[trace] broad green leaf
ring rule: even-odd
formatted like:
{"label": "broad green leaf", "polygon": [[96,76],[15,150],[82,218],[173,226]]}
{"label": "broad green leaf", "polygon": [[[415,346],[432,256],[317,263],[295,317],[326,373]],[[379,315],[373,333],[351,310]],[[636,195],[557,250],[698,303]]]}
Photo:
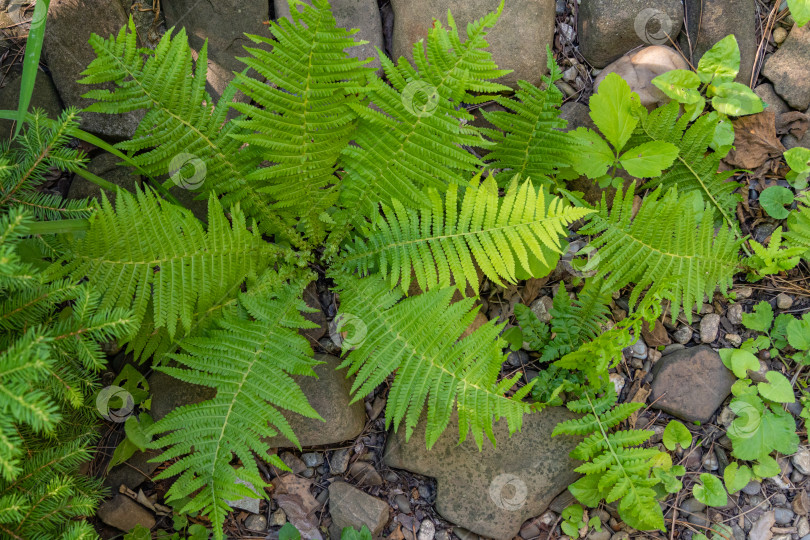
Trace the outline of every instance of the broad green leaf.
{"label": "broad green leaf", "polygon": [[767,332],[770,328],[773,321],[773,310],[769,303],[765,301],[761,301],[754,307],[754,311],[751,314],[743,313],[742,318],[743,325],[749,329],[761,332]]}
{"label": "broad green leaf", "polygon": [[599,482],[604,474],[590,474],[581,478],[569,486],[568,489],[571,493],[578,501],[586,506],[593,508],[597,507],[603,498],[606,496],[608,491],[599,489]]}
{"label": "broad green leaf", "polygon": [[793,18],[799,27],[802,27],[810,21],[810,0],[787,0],[787,3]]}
{"label": "broad green leaf", "polygon": [[778,407],[772,409],[764,407],[762,401],[756,396],[746,395],[733,400],[729,406],[738,416],[732,423],[727,433],[732,441],[732,455],[739,459],[750,461],[758,459],[769,454],[775,450],[788,455],[795,453],[798,447],[798,438],[795,421],[791,414]]}
{"label": "broad green leaf", "polygon": [[759,196],[759,201],[762,208],[766,211],[768,215],[776,219],[783,219],[787,218],[790,212],[784,205],[789,205],[793,202],[794,198],[793,192],[789,189],[782,186],[772,186],[765,189]]}
{"label": "broad green leaf", "polygon": [[732,33],[718,42],[701,57],[697,69],[697,75],[702,83],[707,84],[713,81],[716,84],[733,81],[740,69],[740,53],[736,38]]}
{"label": "broad green leaf", "polygon": [[579,527],[576,525],[568,521],[563,521],[561,524],[561,528],[563,532],[570,537],[577,538],[579,535]]}
{"label": "broad green leaf", "polygon": [[125,428],[127,439],[141,451],[146,451],[148,444],[152,441],[152,437],[148,434],[148,430],[154,422],[149,414],[145,413],[141,413],[138,418],[131,416],[126,419]]}
{"label": "broad green leaf", "polygon": [[301,540],[301,534],[295,526],[288,522],[279,530],[278,534],[279,540]]}
{"label": "broad green leaf", "polygon": [[806,188],[808,184],[808,176],[810,176],[810,149],[802,147],[795,147],[785,152],[784,157],[791,170],[785,177],[795,189],[801,190]]}
{"label": "broad green leaf", "polygon": [[756,463],[753,466],[753,472],[757,477],[764,478],[772,477],[780,474],[781,470],[777,461],[771,455],[765,455],[758,459]]}
{"label": "broad green leaf", "polygon": [[786,330],[787,340],[792,347],[798,350],[806,351],[810,350],[810,314],[805,314],[801,320],[794,319],[787,323]]}
{"label": "broad green leaf", "polygon": [[582,506],[578,504],[571,504],[565,508],[561,514],[562,519],[566,521],[572,521],[578,523],[583,519],[584,514],[584,510]]}
{"label": "broad green leaf", "polygon": [[716,111],[732,116],[740,116],[758,113],[764,111],[764,106],[762,100],[748,87],[740,83],[732,82],[726,82],[718,86],[713,87],[714,96],[712,98],[712,105]]}
{"label": "broad green leaf", "polygon": [[133,444],[129,438],[124,438],[116,447],[111,459],[107,467],[107,473],[114,467],[124,462],[134,455],[138,448]]}
{"label": "broad green leaf", "polygon": [[699,104],[703,99],[698,89],[700,85],[700,79],[693,71],[676,69],[664,73],[654,78],[651,82],[670,98],[683,104]]}
{"label": "broad green leaf", "polygon": [[738,492],[750,482],[752,475],[751,469],[746,465],[740,465],[736,462],[732,462],[724,469],[724,480],[727,491],[731,494]]}
{"label": "broad green leaf", "polygon": [[779,403],[791,403],[795,402],[795,398],[792,386],[787,378],[777,371],[770,371],[765,374],[768,383],[761,382],[757,384],[760,395],[766,399]]}
{"label": "broad green leaf", "polygon": [[693,488],[693,494],[697,500],[708,506],[717,507],[725,506],[727,503],[727,493],[722,483],[718,477],[708,473],[704,473],[699,476],[702,484],[696,484]]}
{"label": "broad green leaf", "polygon": [[117,386],[122,388],[128,392],[132,397],[134,404],[139,404],[149,396],[149,385],[145,377],[130,364],[126,364],[117,377],[113,381],[112,386]]}
{"label": "broad green leaf", "polygon": [[629,174],[638,178],[648,178],[656,176],[660,176],[664,169],[669,168],[677,157],[679,152],[678,147],[671,143],[660,141],[650,141],[630,149],[625,152],[620,158],[620,163]]}
{"label": "broad green leaf", "polygon": [[691,122],[695,120],[700,116],[704,109],[706,104],[706,99],[702,96],[700,96],[700,99],[694,103],[683,104],[685,114],[689,117],[689,121]]}
{"label": "broad green leaf", "polygon": [[663,434],[663,443],[668,450],[673,451],[680,445],[684,450],[692,444],[692,436],[688,429],[684,424],[676,420],[671,420],[667,425]]}
{"label": "broad green leaf", "polygon": [[204,526],[200,524],[192,524],[188,530],[189,535],[186,540],[208,540],[210,536],[210,531]]}
{"label": "broad green leaf", "polygon": [[[791,314],[785,313],[780,313],[775,319],[770,334],[773,341],[773,347],[780,350],[784,349],[789,344],[788,335],[788,326],[791,322],[796,320]],[[806,331],[810,332],[810,322],[807,322]],[[808,340],[810,340],[810,336],[808,336]],[[808,341],[808,345],[810,345],[810,341]],[[794,346],[794,348],[799,348]]]}
{"label": "broad green leaf", "polygon": [[142,525],[138,524],[130,531],[123,536],[124,540],[151,540],[152,537],[149,529]]}
{"label": "broad green leaf", "polygon": [[[712,141],[709,146],[721,155],[726,155],[732,148],[735,136],[733,124],[731,122],[727,117],[723,117],[717,123]],[[719,115],[715,110],[711,115]]]}
{"label": "broad green leaf", "polygon": [[580,127],[570,133],[577,139],[582,146],[578,147],[577,151],[574,155],[574,160],[573,167],[577,172],[590,178],[595,179],[605,175],[609,167],[613,165],[615,161],[615,156],[613,151],[610,147],[600,135],[591,129]]}
{"label": "broad green leaf", "polygon": [[683,486],[682,481],[677,477],[684,474],[685,470],[683,466],[675,466],[668,470],[660,468],[653,468],[652,471],[654,476],[660,480],[665,492],[670,493],[675,493],[681,490]]}
{"label": "broad green leaf", "polygon": [[505,330],[501,336],[509,345],[513,351],[518,351],[522,346],[524,340],[522,331],[521,331],[520,327],[515,326],[509,328]]}
{"label": "broad green leaf", "polygon": [[743,379],[747,377],[748,370],[757,371],[760,367],[760,363],[757,357],[750,352],[739,349],[722,349],[718,351],[725,366],[733,372],[736,377]]}
{"label": "broad green leaf", "polygon": [[590,115],[595,124],[617,152],[621,151],[633,132],[639,120],[634,113],[634,103],[639,104],[638,95],[633,92],[627,82],[615,73],[609,73],[600,85],[597,93],[590,98]]}

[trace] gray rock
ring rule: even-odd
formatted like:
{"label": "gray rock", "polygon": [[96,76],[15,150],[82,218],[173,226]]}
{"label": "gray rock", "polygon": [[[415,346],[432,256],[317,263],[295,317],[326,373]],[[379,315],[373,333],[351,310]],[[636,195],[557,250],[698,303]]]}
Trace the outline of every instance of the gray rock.
{"label": "gray rock", "polygon": [[630,353],[634,358],[643,360],[647,358],[648,354],[648,349],[646,344],[643,339],[644,338],[639,338],[630,348]]}
{"label": "gray rock", "polygon": [[163,418],[174,409],[181,406],[201,402],[215,397],[216,391],[212,388],[192,384],[181,381],[161,372],[155,372],[148,378],[149,386],[152,397],[151,408],[152,418],[157,421]]}
{"label": "gray rock", "polygon": [[786,310],[791,308],[793,304],[793,300],[792,297],[785,293],[781,293],[775,298],[777,306],[780,310]]}
{"label": "gray rock", "polygon": [[681,29],[684,14],[681,2],[676,0],[582,0],[579,7],[578,30],[580,49],[583,55],[593,66],[602,68],[634,48],[643,45],[661,45],[669,43],[668,35],[676,38]]}
{"label": "gray rock", "polygon": [[683,512],[692,513],[701,512],[706,509],[706,505],[695,498],[689,498],[682,502],[679,509],[685,511]]}
{"label": "gray rock", "polygon": [[761,483],[755,480],[751,480],[743,489],[742,487],[742,492],[748,495],[758,495],[761,490]]}
{"label": "gray rock", "polygon": [[245,519],[244,524],[246,528],[252,531],[264,532],[267,528],[267,519],[263,515],[251,514]]}
{"label": "gray rock", "polygon": [[[756,0],[686,0],[687,29],[693,49],[691,53],[691,63],[696,67],[703,54],[719,41],[730,34],[734,34],[740,48],[741,60],[740,70],[736,80],[746,85],[750,84],[758,43],[756,39]],[[689,58],[690,42],[682,33],[680,42],[681,48]]]}
{"label": "gray rock", "polygon": [[706,513],[704,512],[691,513],[687,518],[688,522],[696,525],[702,528],[710,526],[710,522]]}
{"label": "gray rock", "polygon": [[313,308],[317,311],[310,313],[301,313],[306,319],[318,325],[316,328],[310,328],[300,329],[299,332],[310,340],[313,344],[317,342],[326,334],[328,324],[319,298],[315,281],[308,284],[303,293],[303,299],[309,307]]}
{"label": "gray rock", "polygon": [[376,471],[371,463],[364,461],[356,461],[349,467],[349,477],[359,485],[372,486],[379,486],[383,484],[383,480],[379,473]]}
{"label": "gray rock", "polygon": [[700,338],[702,343],[712,343],[717,337],[720,321],[720,315],[713,313],[704,316],[700,323]]}
{"label": "gray rock", "polygon": [[[207,91],[214,97],[220,96],[235,72],[241,72],[246,66],[236,58],[247,56],[243,46],[262,48],[244,35],[245,33],[269,37],[269,32],[263,22],[269,19],[269,6],[267,0],[220,0],[216,2],[199,2],[195,0],[173,0],[163,5],[167,27],[185,27],[191,48],[198,52],[207,38],[208,42],[208,56]],[[244,95],[236,99],[245,100]]]}
{"label": "gray rock", "polygon": [[435,535],[436,531],[435,529],[435,525],[430,519],[424,519],[421,523],[417,536],[417,540],[434,540]]}
{"label": "gray rock", "polygon": [[395,497],[394,501],[401,513],[410,514],[412,511],[409,500],[407,496],[403,494],[400,494]]}
{"label": "gray rock", "polygon": [[388,466],[437,477],[436,509],[445,519],[480,535],[497,539],[511,539],[517,535],[523,522],[527,519],[541,514],[558,494],[578,477],[573,471],[575,464],[568,455],[577,442],[576,438],[564,436],[551,438],[550,434],[558,422],[574,417],[565,408],[548,408],[537,414],[524,416],[522,431],[509,437],[507,423],[503,419],[494,426],[496,449],[487,440],[480,452],[471,435],[459,446],[457,417],[452,417],[448,427],[430,451],[425,448],[425,418],[415,427],[409,442],[405,443],[405,429],[400,430],[389,438],[385,453],[385,461]]}
{"label": "gray rock", "polygon": [[736,303],[730,305],[727,310],[726,316],[729,321],[732,325],[738,325],[742,324],[742,320],[743,308],[742,304]]}
{"label": "gray rock", "polygon": [[806,475],[810,475],[810,449],[805,447],[801,447],[795,455],[791,459],[793,465],[801,474]]}
{"label": "gray rock", "polygon": [[[38,72],[30,104],[29,111],[33,112],[34,108],[45,110],[49,118],[54,119],[59,115],[62,109],[60,98],[50,78],[46,73]],[[7,110],[17,110],[20,92],[21,74],[14,69],[3,79],[3,85],[0,89],[0,109]],[[0,137],[5,139],[13,135],[13,122],[9,120],[0,120]]]}
{"label": "gray rock", "polygon": [[560,117],[569,123],[564,131],[570,131],[580,127],[596,128],[590,116],[589,107],[581,102],[568,101],[562,104],[560,108]]}
{"label": "gray rock", "polygon": [[324,463],[324,458],[322,453],[317,452],[303,453],[301,457],[307,467],[316,467]]}
{"label": "gray rock", "polygon": [[334,524],[341,530],[346,527],[353,527],[359,530],[365,524],[374,536],[379,535],[389,519],[389,507],[387,503],[377,498],[371,496],[344,482],[337,481],[331,484],[328,489],[329,495],[329,511]]}
{"label": "gray rock", "polygon": [[[486,37],[490,45],[487,50],[491,53],[494,61],[500,68],[514,71],[496,81],[515,88],[517,80],[525,80],[539,85],[541,76],[546,73],[546,46],[553,43],[555,24],[555,0],[511,0],[506,5],[497,24]],[[467,24],[497,9],[499,2],[495,0],[446,0],[439,2],[428,0],[391,0],[394,14],[394,24],[392,54],[394,58],[404,56],[412,61],[412,44],[425,38],[436,17],[445,26],[447,10],[451,11],[462,36],[466,37],[464,30]]]}
{"label": "gray rock", "polygon": [[123,531],[129,531],[138,525],[151,529],[156,523],[154,515],[148,510],[130,498],[120,493],[116,493],[112,499],[104,503],[98,508],[97,515],[104,523]]}
{"label": "gray rock", "polygon": [[553,301],[551,297],[547,296],[544,296],[532,302],[530,306],[531,311],[536,315],[541,322],[548,322],[552,319],[550,312],[553,305]]}
{"label": "gray rock", "polygon": [[[117,33],[127,22],[128,16],[119,0],[62,0],[50,2],[44,44],[44,56],[64,106],[72,106],[83,109],[93,101],[80,97],[90,90],[101,86],[80,84],[81,74],[96,56],[88,41],[93,33],[106,38]],[[122,139],[131,137],[143,115],[142,111],[113,115],[97,113],[82,113],[81,118],[82,128],[93,133],[113,139]]]}
{"label": "gray rock", "polygon": [[693,330],[689,326],[683,325],[676,330],[672,335],[673,339],[679,344],[684,345],[688,343],[691,339],[693,334]]}
{"label": "gray rock", "polygon": [[652,372],[654,376],[649,399],[653,408],[659,409],[687,421],[707,423],[729,393],[736,378],[723,364],[718,353],[706,345],[688,348],[663,357],[653,368]]}
{"label": "gray rock", "polygon": [[[120,158],[105,152],[93,158],[87,165],[88,171],[132,193],[135,191],[135,186],[140,184],[140,176],[133,172],[131,168],[118,164],[121,162]],[[74,175],[68,194],[68,199],[76,199],[93,198],[100,201],[102,189],[97,185],[78,175]],[[105,191],[107,198],[112,202],[115,198],[115,193]]]}
{"label": "gray rock", "polygon": [[793,511],[787,508],[774,508],[774,518],[776,523],[780,525],[787,525],[791,524],[795,515]]}
{"label": "gray rock", "polygon": [[785,113],[790,111],[790,107],[777,95],[772,85],[768,83],[764,83],[757,86],[753,91],[768,105],[768,109],[773,111],[777,115]]}
{"label": "gray rock", "polygon": [[[331,0],[330,4],[337,26],[349,29],[360,29],[353,37],[358,41],[367,41],[368,43],[355,47],[349,48],[346,53],[351,56],[363,60],[369,58],[374,58],[367,66],[377,68],[380,75],[382,74],[381,65],[376,49],[384,50],[382,22],[376,0]],[[289,0],[273,0],[276,18],[286,17],[290,18]]]}
{"label": "gray rock", "polygon": [[608,529],[604,528],[600,531],[591,531],[586,537],[587,540],[610,540],[611,536],[611,531],[610,533]]}
{"label": "gray rock", "polygon": [[807,76],[807,67],[810,63],[810,26],[806,25],[801,28],[794,25],[786,41],[777,51],[767,58],[761,73],[773,83],[775,91],[789,104],[795,109],[804,110],[810,106],[810,80]]}
{"label": "gray rock", "polygon": [[330,473],[334,475],[340,475],[346,472],[351,455],[351,451],[350,447],[345,449],[340,449],[333,452],[329,462]]}
{"label": "gray rock", "polygon": [[[258,514],[260,510],[259,506],[260,502],[258,498],[254,497],[243,497],[242,499],[231,501],[224,501],[230,506],[235,509],[242,509],[254,514]],[[254,486],[249,482],[240,479],[236,479],[236,483],[243,484],[255,492],[256,490]]]}
{"label": "gray rock", "polygon": [[803,516],[797,521],[796,528],[797,526],[797,534],[801,537],[803,537],[810,534],[810,522],[807,517]]}
{"label": "gray rock", "polygon": [[160,455],[161,451],[151,450],[147,450],[147,452],[136,451],[128,460],[110,470],[104,480],[104,485],[110,488],[112,492],[116,492],[122,484],[133,490],[137,488],[140,484],[149,479],[159,464],[158,462],[151,462],[150,460]]}
{"label": "gray rock", "polygon": [[[288,411],[283,412],[303,447],[307,447],[334,444],[355,438],[365,427],[366,414],[361,400],[350,405],[350,396],[351,380],[345,377],[345,371],[336,369],[342,360],[334,356],[318,354],[315,359],[326,363],[314,367],[318,378],[298,376],[294,378],[308,398],[312,407],[324,418],[325,422],[315,419],[310,419]],[[267,440],[271,447],[290,447],[294,445],[280,435]]]}
{"label": "gray rock", "polygon": [[749,533],[748,538],[750,540],[770,540],[772,536],[770,529],[775,523],[774,511],[770,511],[762,514],[762,515],[754,524]]}
{"label": "gray rock", "polygon": [[307,469],[307,465],[300,458],[293,454],[289,452],[282,452],[279,457],[290,469],[293,474],[301,474]]}

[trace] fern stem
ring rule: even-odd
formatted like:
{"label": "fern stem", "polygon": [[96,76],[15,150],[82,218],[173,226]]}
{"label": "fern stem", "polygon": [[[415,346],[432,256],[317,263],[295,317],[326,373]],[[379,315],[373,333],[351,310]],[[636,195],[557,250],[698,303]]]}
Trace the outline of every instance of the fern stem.
{"label": "fern stem", "polygon": [[56,234],[89,230],[89,219],[66,219],[68,220],[50,221],[39,221],[28,224],[28,232],[33,235]]}

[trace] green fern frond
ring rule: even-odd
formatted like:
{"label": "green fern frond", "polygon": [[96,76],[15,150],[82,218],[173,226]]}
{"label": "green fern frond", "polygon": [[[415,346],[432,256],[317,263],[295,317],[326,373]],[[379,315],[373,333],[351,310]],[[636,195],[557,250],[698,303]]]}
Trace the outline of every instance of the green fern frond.
{"label": "green fern frond", "polygon": [[637,214],[633,217],[634,185],[625,192],[618,190],[611,211],[603,198],[599,213],[592,216],[590,222],[580,230],[581,234],[598,235],[590,244],[598,250],[600,261],[596,280],[604,280],[603,288],[616,290],[630,283],[635,283],[629,302],[634,305],[646,288],[652,284],[668,281],[672,287],[663,296],[671,301],[671,313],[676,317],[682,304],[687,320],[691,322],[691,308],[701,309],[704,295],[711,296],[718,287],[724,292],[732,283],[733,276],[737,269],[741,241],[736,240],[732,229],[722,225],[715,234],[714,213],[711,207],[689,196],[682,196],[676,187],[663,194],[660,188],[645,198]]}
{"label": "green fern frond", "polygon": [[659,177],[652,178],[646,186],[653,189],[660,187],[665,192],[676,186],[682,196],[697,192],[705,202],[719,212],[726,225],[736,231],[740,228],[734,216],[737,203],[743,198],[735,192],[741,184],[728,180],[734,175],[734,171],[718,172],[720,162],[724,155],[710,150],[708,145],[712,142],[719,119],[716,115],[702,115],[689,128],[687,115],[678,116],[679,104],[673,100],[668,104],[653,111],[642,119],[642,129],[646,135],[653,139],[672,143],[679,147],[680,152],[673,166]]}
{"label": "green fern frond", "polygon": [[507,418],[510,434],[521,428],[523,414],[530,412],[530,405],[521,401],[531,388],[531,384],[524,386],[510,398],[505,395],[521,375],[497,381],[504,357],[498,335],[502,327],[491,321],[463,339],[458,339],[474,318],[473,299],[469,298],[450,304],[453,288],[434,290],[403,300],[401,294],[390,290],[382,279],[374,276],[361,279],[349,274],[333,272],[332,276],[341,295],[340,313],[355,329],[346,341],[354,346],[344,363],[356,377],[352,390],[355,400],[361,399],[394,372],[386,410],[386,424],[397,429],[403,424],[408,438],[426,406],[427,414],[426,444],[431,448],[448,424],[454,403],[459,415],[459,437],[462,442],[471,429],[477,445],[481,447],[484,433],[494,443],[493,420]]}
{"label": "green fern frond", "polygon": [[[181,342],[182,353],[169,355],[181,367],[161,367],[161,371],[186,382],[217,388],[216,398],[201,403],[177,408],[151,427],[151,432],[162,435],[151,444],[155,448],[165,448],[158,461],[176,460],[156,478],[179,476],[167,493],[169,501],[192,497],[182,512],[202,512],[213,521],[215,537],[222,538],[222,523],[230,508],[227,501],[262,495],[266,484],[255,463],[254,454],[265,456],[269,447],[261,439],[280,433],[296,444],[298,440],[279,409],[289,410],[310,418],[320,418],[290,375],[314,375],[312,353],[307,340],[298,334],[297,329],[312,326],[298,311],[305,305],[301,297],[305,281],[288,285],[272,294],[258,296],[240,295],[241,314],[228,314],[202,337],[188,338]],[[242,466],[235,469],[230,463],[234,456],[240,459]],[[272,462],[283,468],[279,458],[273,457]],[[252,489],[236,480],[251,483]]]}
{"label": "green fern frond", "polygon": [[810,261],[810,198],[806,194],[798,199],[799,204],[797,209],[793,210],[787,218],[787,226],[788,230],[784,235],[788,247],[804,248],[804,252],[802,256],[806,261]]}
{"label": "green fern frond", "polygon": [[35,111],[29,118],[21,132],[14,140],[15,146],[3,146],[0,150],[0,163],[7,164],[0,168],[0,211],[5,211],[11,206],[29,211],[37,220],[53,220],[88,217],[92,212],[95,205],[87,200],[63,200],[59,195],[44,193],[38,190],[46,179],[46,175],[52,167],[64,171],[75,172],[87,162],[86,158],[76,150],[65,146],[73,138],[78,128],[78,110],[68,108],[55,122],[49,121],[43,112]]}
{"label": "green fern frond", "polygon": [[586,414],[581,418],[565,421],[555,427],[552,436],[563,434],[580,436],[587,435],[570,454],[572,458],[586,461],[575,470],[584,476],[568,488],[582,504],[595,507],[602,499],[609,503],[621,499],[618,507],[621,518],[632,527],[642,530],[658,529],[665,530],[662,512],[653,487],[661,481],[651,474],[652,462],[661,452],[654,448],[637,448],[650,439],[654,432],[647,430],[633,430],[608,433],[611,429],[643,407],[644,403],[625,403],[616,405],[618,397],[613,386],[609,383],[603,396],[598,397],[590,390],[585,392],[582,398],[567,405],[572,411]]}
{"label": "green fern frond", "polygon": [[462,105],[466,103],[479,103],[490,99],[493,94],[509,88],[490,81],[507,73],[497,68],[487,50],[487,35],[500,16],[500,9],[466,25],[467,40],[462,42],[454,20],[449,12],[447,28],[436,20],[426,39],[414,46],[414,67],[403,57],[395,64],[380,50],[379,56],[389,84],[376,78],[369,83],[366,93],[372,104],[368,107],[353,106],[359,119],[353,145],[345,146],[341,162],[346,173],[341,184],[341,203],[349,209],[348,221],[355,222],[357,215],[373,215],[379,201],[390,206],[395,199],[410,209],[428,205],[427,188],[431,187],[444,194],[451,184],[463,185],[470,174],[482,168],[483,163],[463,147],[489,147],[476,128],[464,124],[474,119]]}
{"label": "green fern frond", "polygon": [[75,281],[86,277],[102,295],[101,308],[133,308],[137,324],[142,322],[149,307],[156,327],[165,327],[170,337],[174,336],[179,328],[187,332],[191,328],[194,312],[206,309],[227,297],[234,297],[246,279],[256,276],[276,260],[281,250],[262,240],[257,229],[248,231],[245,217],[238,206],[231,209],[229,222],[214,195],[209,199],[208,230],[204,231],[202,226],[189,211],[162,201],[150,190],[138,190],[136,194],[118,193],[115,209],[105,197],[98,212],[92,217],[90,227],[85,236],[68,245],[60,267],[55,268],[55,277],[70,275]]}
{"label": "green fern frond", "polygon": [[337,197],[335,169],[340,153],[352,138],[356,124],[356,116],[349,104],[359,104],[366,79],[372,75],[373,69],[362,66],[370,60],[360,61],[344,52],[349,48],[366,43],[352,38],[356,30],[350,31],[337,27],[327,0],[314,0],[313,7],[297,1],[291,10],[292,21],[286,18],[268,22],[273,39],[257,36],[249,36],[253,41],[266,47],[245,49],[251,56],[240,59],[268,81],[257,80],[242,73],[236,75],[235,86],[260,106],[236,102],[231,106],[248,117],[234,122],[245,130],[231,137],[262,151],[273,164],[248,173],[245,180],[264,186],[260,191],[269,195],[277,209],[292,217],[302,216],[302,222],[309,228],[308,237],[316,242],[320,239],[324,225],[317,217],[334,204]]}
{"label": "green fern frond", "polygon": [[354,243],[347,246],[343,261],[347,268],[366,274],[377,272],[387,276],[392,287],[399,283],[404,292],[409,289],[412,272],[422,290],[451,286],[451,279],[462,293],[468,282],[477,294],[479,284],[475,264],[495,283],[516,282],[519,269],[529,272],[534,259],[547,264],[543,251],[561,253],[567,225],[590,213],[587,209],[572,207],[559,198],[550,196],[542,189],[536,189],[528,179],[521,185],[514,177],[504,197],[499,197],[496,182],[491,176],[482,182],[477,175],[469,184],[459,206],[457,187],[451,185],[444,202],[434,188],[428,191],[432,204],[419,212],[407,209],[397,200],[393,200],[393,208],[383,206],[384,217],[377,221],[375,230],[367,237],[355,236]]}
{"label": "green fern frond", "polygon": [[482,128],[481,132],[496,142],[487,155],[488,167],[500,170],[495,174],[498,184],[505,187],[514,175],[530,179],[537,185],[548,187],[564,187],[552,179],[557,172],[573,165],[572,154],[577,151],[578,141],[563,131],[568,123],[559,116],[559,108],[562,103],[563,95],[553,83],[563,77],[549,49],[547,53],[548,57],[549,75],[541,77],[546,89],[540,89],[525,81],[518,81],[519,88],[512,99],[499,95],[493,100],[507,110],[490,112],[482,110],[483,117],[498,129]]}
{"label": "green fern frond", "polygon": [[237,135],[249,133],[234,122],[226,122],[226,115],[237,90],[235,86],[229,84],[215,107],[205,88],[207,65],[207,44],[202,46],[195,64],[184,29],[167,32],[154,50],[138,48],[134,22],[130,19],[129,24],[107,40],[94,34],[89,41],[97,56],[86,69],[80,82],[84,84],[115,83],[113,90],[95,88],[84,95],[95,100],[86,111],[113,114],[142,110],[147,111],[132,138],[117,145],[119,149],[129,152],[131,159],[148,175],[157,178],[169,172],[173,174],[165,183],[166,188],[187,181],[205,197],[211,193],[224,196],[222,203],[227,207],[239,202],[246,213],[257,221],[262,232],[279,233],[300,247],[303,241],[300,234],[283,222],[267,196],[259,191],[266,186],[247,179],[247,175],[259,167],[264,157],[249,147],[244,149]]}

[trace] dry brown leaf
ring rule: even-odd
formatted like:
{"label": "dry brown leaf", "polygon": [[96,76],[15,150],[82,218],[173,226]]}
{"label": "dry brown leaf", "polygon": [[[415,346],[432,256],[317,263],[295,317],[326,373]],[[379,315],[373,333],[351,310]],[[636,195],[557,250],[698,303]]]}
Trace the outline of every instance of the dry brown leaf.
{"label": "dry brown leaf", "polygon": [[735,132],[735,147],[724,160],[734,166],[747,169],[755,169],[764,164],[767,160],[781,156],[785,149],[776,135],[775,122],[775,116],[773,111],[766,110],[760,113],[739,118],[733,121]]}

